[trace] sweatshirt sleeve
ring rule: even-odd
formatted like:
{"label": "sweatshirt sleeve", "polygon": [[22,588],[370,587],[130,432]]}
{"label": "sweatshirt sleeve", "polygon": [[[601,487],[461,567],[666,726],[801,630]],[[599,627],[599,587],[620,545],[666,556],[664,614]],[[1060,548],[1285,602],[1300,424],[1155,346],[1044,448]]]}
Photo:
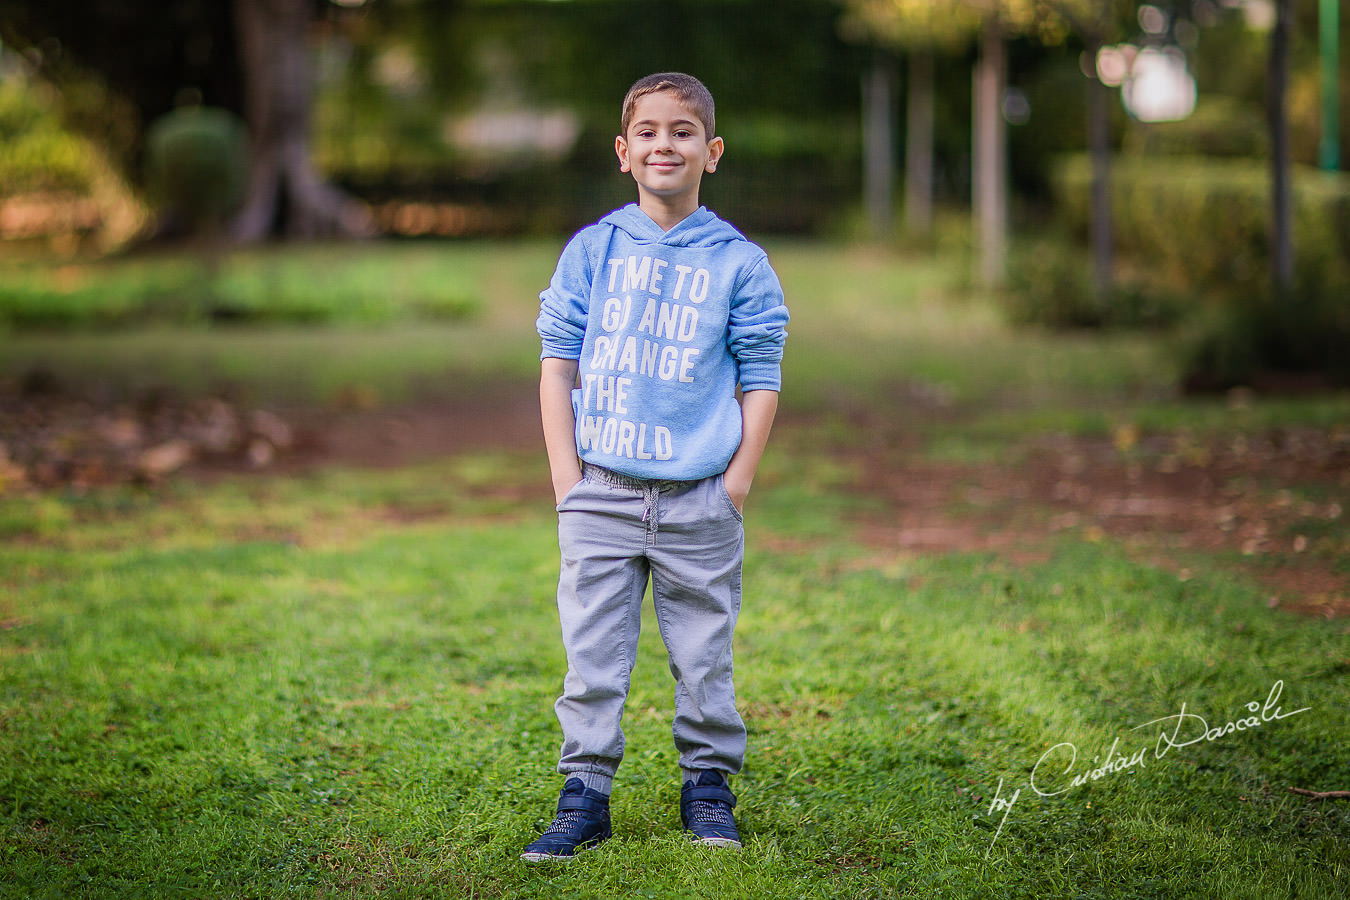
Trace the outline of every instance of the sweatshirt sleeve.
{"label": "sweatshirt sleeve", "polygon": [[739,380],[743,390],[779,390],[781,383],[780,368],[789,316],[780,282],[765,255],[757,261],[732,299],[728,331],[728,345],[739,366]]}
{"label": "sweatshirt sleeve", "polygon": [[564,248],[549,285],[540,295],[540,309],[536,324],[542,347],[541,358],[578,359],[581,354],[588,314],[593,270],[584,232],[579,232]]}

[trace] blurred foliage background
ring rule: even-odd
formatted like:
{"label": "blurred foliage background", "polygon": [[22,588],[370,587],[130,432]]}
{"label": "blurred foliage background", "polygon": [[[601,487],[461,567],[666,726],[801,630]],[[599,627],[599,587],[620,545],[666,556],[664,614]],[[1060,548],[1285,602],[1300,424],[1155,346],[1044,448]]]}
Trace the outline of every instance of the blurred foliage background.
{"label": "blurred foliage background", "polygon": [[[731,207],[753,230],[827,233],[844,222],[861,197],[861,81],[879,53],[902,53],[852,22],[850,4],[826,0],[447,0],[327,0],[315,4],[307,42],[316,78],[313,150],[323,174],[368,199],[444,199],[488,204],[503,214],[476,227],[553,233],[581,224],[631,193],[610,165],[619,98],[634,79],[652,70],[694,71],[715,91],[724,135],[740,163],[706,184],[710,204]],[[45,108],[72,132],[92,141],[136,188],[143,186],[142,159],[149,122],[180,105],[196,103],[243,111],[239,61],[227,5],[190,0],[115,5],[79,0],[52,11],[46,3],[0,1],[4,64],[5,192],[24,192],[43,169],[62,184],[87,183],[70,143],[36,148],[34,138],[12,143]],[[1112,108],[1112,144],[1124,156],[1150,158],[1181,155],[1261,160],[1267,152],[1264,123],[1266,44],[1266,0],[1157,4],[1184,26],[1176,29],[1201,99],[1186,120],[1150,125],[1131,118],[1119,102]],[[1038,220],[1055,211],[1052,184],[1064,154],[1084,151],[1082,39],[1072,34],[1017,34],[1009,39],[1008,83],[1019,108],[1008,134],[1015,216]],[[935,183],[940,201],[958,207],[969,200],[972,41],[947,44],[937,62]],[[1314,165],[1320,137],[1317,5],[1297,4],[1288,111],[1294,161]],[[1115,30],[1125,40],[1147,36],[1135,22],[1141,3],[1114,3]],[[1341,158],[1350,144],[1350,115],[1339,118]],[[903,117],[897,116],[896,156],[905,144]],[[1350,93],[1350,74],[1341,66],[1342,100]],[[896,112],[904,105],[903,85],[896,84]]]}
{"label": "blurred foliage background", "polygon": [[[913,250],[934,247],[936,226],[913,227],[897,213],[908,187],[899,176],[883,184],[894,229],[864,215],[868,84],[884,83],[885,164],[899,172],[912,141],[913,57],[931,56],[931,154],[925,166],[939,220],[962,223],[974,199],[972,70],[983,59],[979,32],[995,20],[1004,49],[1002,102],[1011,252],[1004,291],[1012,320],[1054,327],[1176,327],[1243,309],[1216,328],[1249,345],[1217,354],[1231,361],[1255,355],[1251,330],[1278,331],[1263,315],[1293,316],[1319,334],[1350,337],[1340,298],[1350,294],[1350,188],[1342,169],[1350,142],[1350,81],[1343,51],[1331,70],[1338,93],[1334,159],[1327,160],[1328,81],[1324,34],[1328,4],[1264,0],[1005,0],[985,4],[888,0],[285,0],[299,24],[271,56],[299,56],[305,91],[280,97],[317,176],[291,174],[291,193],[261,211],[265,234],[286,234],[284,218],[308,203],[330,203],[337,226],[304,234],[361,232],[399,238],[564,235],[631,198],[631,184],[617,176],[612,147],[621,94],[640,75],[669,68],[692,71],[714,90],[729,164],[705,182],[704,200],[754,237],[784,234],[885,240]],[[197,107],[224,110],[250,125],[255,179],[260,169],[257,85],[265,82],[244,25],[267,14],[263,0],[133,2],[0,0],[0,239],[8,245],[100,254],[182,234],[191,216],[164,201],[148,136],[171,113]],[[1287,84],[1280,92],[1293,185],[1294,281],[1271,294],[1272,35],[1287,36]],[[1134,60],[1154,49],[1181,60],[1194,88],[1194,108],[1172,121],[1145,121],[1123,104],[1133,76],[1110,79],[1102,60]],[[1089,161],[1089,86],[1111,89],[1105,117],[1110,172],[1111,280],[1106,291],[1088,263],[1097,205]],[[333,186],[358,205],[340,212],[330,196],[295,191],[307,179]],[[251,160],[242,152],[211,184],[242,182]],[[1227,385],[1260,360],[1233,365],[1210,381]],[[215,157],[173,160],[175,171],[221,165]],[[1350,20],[1335,25],[1336,46],[1344,46]]]}

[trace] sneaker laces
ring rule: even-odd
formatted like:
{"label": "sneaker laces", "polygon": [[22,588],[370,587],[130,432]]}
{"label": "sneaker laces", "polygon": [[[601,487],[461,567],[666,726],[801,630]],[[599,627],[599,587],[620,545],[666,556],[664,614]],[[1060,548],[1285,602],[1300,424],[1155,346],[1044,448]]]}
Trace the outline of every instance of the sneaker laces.
{"label": "sneaker laces", "polygon": [[557,833],[574,833],[575,829],[585,824],[589,818],[584,810],[566,810],[556,814],[554,820],[543,833],[545,835]]}
{"label": "sneaker laces", "polygon": [[730,807],[726,804],[708,800],[694,800],[687,803],[687,814],[690,825],[697,824],[710,826],[735,827],[735,821],[731,813]]}

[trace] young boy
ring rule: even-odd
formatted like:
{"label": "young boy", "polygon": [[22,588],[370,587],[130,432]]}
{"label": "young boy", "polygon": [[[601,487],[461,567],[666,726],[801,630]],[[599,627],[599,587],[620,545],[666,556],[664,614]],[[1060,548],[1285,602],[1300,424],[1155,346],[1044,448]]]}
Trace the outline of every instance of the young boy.
{"label": "young boy", "polygon": [[610,836],[609,793],[625,747],[620,723],[637,649],[641,609],[648,579],[676,687],[673,731],[683,777],[680,817],[692,840],[713,846],[740,847],[727,777],[740,771],[746,745],[745,727],[736,710],[732,674],[732,636],[741,601],[743,508],[776,413],[787,312],[778,279],[762,250],[698,203],[700,180],[718,166],[725,144],[714,132],[714,101],[704,85],[689,75],[667,72],[640,79],[625,96],[616,148],[621,172],[632,173],[639,199],[582,230],[568,243],[542,300],[537,326],[542,341],[540,397],[543,427],[559,519],[561,563],[557,602],[569,667],[555,708],[564,736],[558,769],[565,779],[553,824],[521,854],[526,861],[564,860]]}

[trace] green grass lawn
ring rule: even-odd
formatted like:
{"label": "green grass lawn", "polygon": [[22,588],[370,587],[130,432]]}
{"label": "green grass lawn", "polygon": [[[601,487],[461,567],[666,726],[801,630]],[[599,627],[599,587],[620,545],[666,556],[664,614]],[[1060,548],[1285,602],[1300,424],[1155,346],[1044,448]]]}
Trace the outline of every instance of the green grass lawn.
{"label": "green grass lawn", "polygon": [[[0,379],[19,379],[33,372],[50,372],[67,381],[124,397],[167,385],[190,394],[227,390],[272,403],[322,404],[349,387],[369,388],[385,401],[399,400],[417,388],[467,374],[490,377],[535,372],[538,363],[532,328],[539,290],[547,283],[557,251],[553,244],[470,244],[317,246],[293,252],[262,250],[236,254],[224,264],[219,277],[223,282],[255,285],[244,294],[256,302],[313,309],[310,322],[279,317],[251,326],[160,318],[134,327],[110,327],[91,320],[63,330],[9,326],[0,314]],[[40,267],[30,260],[0,261],[0,284],[62,283],[60,272],[70,269],[68,292],[44,295],[41,302],[57,309],[81,305],[102,281],[111,282],[116,292],[140,296],[147,282],[168,281],[175,289],[170,298],[186,303],[176,273],[196,271],[181,258],[152,258]],[[438,304],[452,304],[457,296],[470,298],[471,314],[460,317],[424,313]],[[354,304],[365,310],[364,316],[349,315]],[[271,281],[280,286],[270,293],[263,285]],[[0,312],[6,301],[0,286]]]}
{"label": "green grass lawn", "polygon": [[[1185,574],[1147,564],[1120,541],[1065,531],[1019,562],[990,553],[922,554],[868,540],[859,520],[886,512],[845,486],[853,475],[827,449],[862,436],[854,417],[910,391],[913,434],[935,458],[1012,464],[1018,447],[1046,431],[1103,435],[1122,424],[1251,435],[1280,422],[1330,428],[1345,420],[1346,397],[1236,404],[1178,399],[1158,340],[1010,333],[979,300],[959,295],[941,264],[816,245],[770,247],[793,301],[784,430],[772,446],[748,510],[747,598],[737,635],[737,694],[751,734],[746,769],[735,781],[746,849],[724,854],[690,847],[680,838],[670,679],[653,621],[646,623],[625,720],[629,751],[614,791],[615,840],[563,867],[525,867],[515,857],[552,816],[559,735],[551,707],[565,669],[553,600],[557,550],[542,450],[526,447],[391,471],[335,470],[0,498],[0,897],[854,897],[1314,898],[1343,896],[1350,870],[1350,805],[1292,795],[1287,788],[1350,789],[1350,651],[1345,620],[1314,620],[1271,608],[1259,580],[1222,553],[1190,556]],[[527,384],[534,365],[533,306],[557,247],[449,246],[443,252],[491,302],[474,321],[359,329],[187,329],[63,335],[16,333],[0,338],[0,379],[41,366],[72,382],[135,386],[162,380],[196,392],[230,380],[259,397],[322,404],[345,383],[369,384],[390,399],[469,372]]]}
{"label": "green grass lawn", "polygon": [[[841,896],[1333,897],[1347,875],[1347,809],[1290,795],[1287,787],[1342,788],[1349,782],[1350,691],[1344,626],[1269,612],[1255,586],[1216,567],[1185,580],[1133,562],[1110,545],[1062,541],[1046,562],[1017,568],[989,555],[882,556],[850,539],[848,519],[822,512],[829,539],[775,526],[774,507],[809,500],[800,489],[767,487],[752,507],[746,606],[738,633],[738,690],[751,735],[747,769],[737,781],[747,846],[740,855],[697,852],[679,839],[669,677],[654,627],[645,631],[626,721],[630,750],[615,792],[616,840],[563,870],[524,868],[514,857],[549,817],[559,781],[552,771],[559,737],[551,709],[563,668],[552,598],[556,551],[548,503],[505,503],[489,488],[543,470],[529,458],[481,457],[397,474],[339,473],[83,499],[59,534],[9,542],[0,549],[0,859],[11,896]],[[1280,681],[1283,718],[1192,745],[1203,730],[1250,717]],[[1072,778],[1101,766],[1143,752],[1137,764],[1075,787]],[[797,538],[802,549],[769,550]]]}

